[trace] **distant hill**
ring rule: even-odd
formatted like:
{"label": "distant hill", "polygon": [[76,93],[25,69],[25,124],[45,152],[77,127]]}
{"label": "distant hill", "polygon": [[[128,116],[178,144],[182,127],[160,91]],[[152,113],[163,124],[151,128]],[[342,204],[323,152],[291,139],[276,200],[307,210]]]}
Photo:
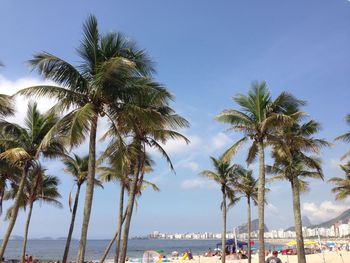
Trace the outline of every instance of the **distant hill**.
{"label": "distant hill", "polygon": [[22,240],[25,239],[21,236],[15,235],[11,235],[10,240]]}
{"label": "distant hill", "polygon": [[[247,223],[245,224],[243,224],[237,227],[238,228],[238,232],[241,233],[247,233],[248,231],[248,227]],[[258,231],[258,219],[256,219],[251,221],[251,225],[252,231]],[[265,223],[265,232],[268,232],[269,231],[267,226],[266,225]]]}
{"label": "distant hill", "polygon": [[350,209],[348,209],[338,216],[332,219],[327,221],[320,224],[315,225],[312,227],[321,227],[328,228],[330,227],[339,221],[342,221],[344,223],[348,223],[350,219]]}
{"label": "distant hill", "polygon": [[[302,219],[302,225],[305,227],[309,227],[313,226],[310,220],[307,216],[303,216]],[[290,227],[285,230],[286,231],[295,231],[295,227],[293,226]]]}
{"label": "distant hill", "polygon": [[[348,209],[338,216],[334,218],[329,220],[322,223],[313,225],[307,217],[302,217],[303,225],[304,226],[311,228],[328,228],[340,221],[341,221],[344,223],[348,223],[350,220],[350,209]],[[286,229],[286,231],[294,231],[294,227],[289,227],[291,228]]]}

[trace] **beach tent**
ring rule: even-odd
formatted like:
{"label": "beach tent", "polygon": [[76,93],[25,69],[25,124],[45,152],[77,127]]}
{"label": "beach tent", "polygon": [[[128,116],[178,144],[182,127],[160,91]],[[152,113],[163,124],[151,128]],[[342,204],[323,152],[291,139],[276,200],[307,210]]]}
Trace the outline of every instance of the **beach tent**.
{"label": "beach tent", "polygon": [[[236,250],[235,245],[235,239],[228,239],[226,242],[226,246],[229,250],[230,251],[232,252]],[[238,248],[242,249],[244,245],[245,246],[248,246],[248,243],[246,242],[241,241],[237,240],[237,244]],[[217,248],[222,246],[220,245],[223,243],[219,242],[221,243],[217,243]]]}
{"label": "beach tent", "polygon": [[156,251],[150,250],[148,250],[144,252],[142,259],[142,263],[154,263],[159,262],[161,254]]}

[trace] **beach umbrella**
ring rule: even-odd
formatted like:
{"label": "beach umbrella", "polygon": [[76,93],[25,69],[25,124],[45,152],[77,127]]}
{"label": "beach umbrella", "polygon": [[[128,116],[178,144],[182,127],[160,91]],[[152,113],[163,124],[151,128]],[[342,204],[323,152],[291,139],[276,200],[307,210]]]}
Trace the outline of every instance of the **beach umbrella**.
{"label": "beach umbrella", "polygon": [[306,241],[305,240],[304,245],[314,245],[319,243],[317,241],[309,240],[310,241]]}
{"label": "beach umbrella", "polygon": [[295,246],[297,244],[296,241],[297,240],[293,240],[289,242],[286,244],[289,246]]}

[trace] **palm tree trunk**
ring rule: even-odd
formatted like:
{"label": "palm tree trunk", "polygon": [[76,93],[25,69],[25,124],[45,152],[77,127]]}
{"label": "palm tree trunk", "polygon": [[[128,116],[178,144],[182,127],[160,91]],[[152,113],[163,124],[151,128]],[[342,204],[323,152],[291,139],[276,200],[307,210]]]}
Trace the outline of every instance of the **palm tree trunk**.
{"label": "palm tree trunk", "polygon": [[262,141],[261,140],[258,144],[259,166],[259,170],[258,191],[258,228],[259,232],[258,236],[259,242],[259,263],[264,263],[265,261],[265,253],[264,232],[265,228],[264,220],[264,216],[265,194],[265,165],[264,146]]}
{"label": "palm tree trunk", "polygon": [[126,258],[128,240],[132,214],[136,194],[136,190],[138,179],[138,175],[135,175],[135,177],[133,180],[131,188],[129,194],[127,209],[127,213],[126,220],[123,233],[122,248],[120,258],[120,262],[125,262]]}
{"label": "palm tree trunk", "polygon": [[80,195],[81,184],[78,183],[77,186],[77,190],[73,207],[71,220],[68,234],[65,246],[64,253],[63,257],[62,262],[65,263],[67,262],[70,246],[71,241],[74,228],[76,214],[78,206],[79,195]]}
{"label": "palm tree trunk", "polygon": [[247,197],[248,211],[248,263],[251,263],[251,208],[250,197]]}
{"label": "palm tree trunk", "polygon": [[[140,173],[144,164],[144,152],[139,157],[137,168],[137,171],[133,179],[129,193],[127,208],[127,212],[125,225],[124,228],[122,244],[122,248],[119,262],[124,263],[126,259],[127,248],[128,242],[129,232],[131,221],[132,215],[135,199],[137,192],[137,185]],[[142,146],[143,150],[144,150],[144,146]]]}
{"label": "palm tree trunk", "polygon": [[119,215],[118,230],[117,228],[118,235],[116,241],[116,247],[114,263],[118,263],[119,259],[120,250],[121,236],[120,234],[122,230],[123,220],[124,201],[124,197],[125,187],[123,183],[122,182],[121,187],[120,201],[119,208]]}
{"label": "palm tree trunk", "polygon": [[28,175],[29,164],[26,164],[23,170],[21,180],[16,194],[15,199],[11,213],[11,217],[10,218],[8,227],[3,239],[2,244],[0,250],[0,258],[1,260],[4,256],[7,245],[14,226],[16,222],[17,217],[21,199],[21,196],[23,192],[26,183],[27,173]]}
{"label": "palm tree trunk", "polygon": [[299,187],[298,178],[293,178],[291,182],[293,199],[293,208],[294,212],[295,228],[296,233],[297,251],[298,263],[306,263],[306,259],[304,247],[304,243],[302,229],[302,223],[300,205],[300,198]]}
{"label": "palm tree trunk", "polygon": [[[122,183],[121,186],[120,196],[119,203],[119,212],[118,217],[117,230],[114,236],[109,243],[100,261],[100,263],[103,263],[105,260],[115,240],[116,242],[117,240],[116,249],[116,253],[114,261],[117,262],[119,258],[120,242],[121,239],[120,236],[121,229],[124,221],[123,218],[123,213],[124,207],[123,209],[124,201],[124,197],[125,187]],[[119,245],[118,243],[119,241]]]}
{"label": "palm tree trunk", "polygon": [[77,258],[76,263],[84,263],[85,252],[87,239],[87,235],[92,206],[94,188],[95,176],[96,154],[96,138],[97,130],[98,116],[96,112],[92,118],[90,130],[89,153],[88,168],[87,181],[85,198],[84,213],[80,240]]}
{"label": "palm tree trunk", "polygon": [[[105,260],[114,242],[114,241],[119,240],[119,244],[120,242],[121,230],[120,228],[120,231],[116,231],[115,235],[114,236],[109,243],[100,261],[100,263],[103,263]],[[123,225],[125,221],[127,213],[125,212],[122,219],[122,224],[120,225]]]}
{"label": "palm tree trunk", "polygon": [[224,263],[225,263],[226,257],[226,221],[227,214],[226,199],[226,195],[225,186],[222,186],[222,192],[223,196],[222,205],[222,218],[223,222],[222,239],[221,256],[221,262]]}
{"label": "palm tree trunk", "polygon": [[25,263],[26,246],[27,244],[29,228],[31,218],[32,214],[33,206],[33,202],[31,202],[26,222],[24,237],[22,251],[21,262],[24,263]]}

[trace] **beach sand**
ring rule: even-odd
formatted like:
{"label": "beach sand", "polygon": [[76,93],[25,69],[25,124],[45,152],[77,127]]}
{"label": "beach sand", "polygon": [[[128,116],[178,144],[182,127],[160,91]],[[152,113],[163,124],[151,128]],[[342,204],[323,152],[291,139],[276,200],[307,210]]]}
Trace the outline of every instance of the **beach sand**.
{"label": "beach sand", "polygon": [[[350,263],[350,252],[342,251],[338,253],[336,252],[324,252],[325,260],[326,263]],[[188,261],[190,260],[176,260],[172,262],[183,263],[218,263],[222,261],[217,257],[213,257],[195,256],[194,260]],[[306,255],[307,263],[324,263],[322,253],[317,254]],[[297,263],[297,256],[295,255],[291,256],[279,255],[279,257],[282,261],[282,263]],[[226,260],[226,263],[244,263],[249,262],[246,260]],[[253,263],[258,263],[258,255],[253,255],[252,260]]]}

